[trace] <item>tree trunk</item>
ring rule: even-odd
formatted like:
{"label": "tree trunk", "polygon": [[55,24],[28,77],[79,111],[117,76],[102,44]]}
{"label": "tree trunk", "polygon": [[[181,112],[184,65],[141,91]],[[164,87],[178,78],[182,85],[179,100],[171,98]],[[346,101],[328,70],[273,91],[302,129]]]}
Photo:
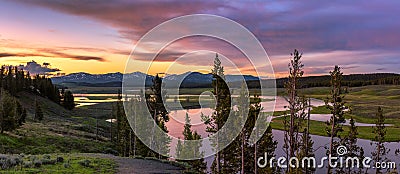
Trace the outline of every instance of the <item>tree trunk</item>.
{"label": "tree trunk", "polygon": [[[254,146],[254,174],[257,174],[257,143],[255,143]],[[267,160],[266,158],[265,160]]]}
{"label": "tree trunk", "polygon": [[[306,148],[305,153],[306,151],[305,156],[306,157],[308,157],[309,149],[311,147],[307,147],[309,146],[309,141],[308,137],[309,139],[310,125],[310,120],[311,104],[311,100],[309,97],[308,102],[308,111],[307,115],[308,113],[307,124],[306,140],[305,143],[306,143],[305,146],[305,150]],[[307,174],[309,173],[308,169],[308,165],[305,165],[305,173]]]}
{"label": "tree trunk", "polygon": [[[334,95],[333,100],[333,111],[331,127],[331,133],[330,146],[329,155],[332,156],[333,146],[334,130],[335,126],[336,122],[335,124],[336,114],[336,98]],[[328,168],[327,172],[328,174],[331,173],[331,167],[328,163]],[[336,91],[333,92],[336,93]]]}
{"label": "tree trunk", "polygon": [[244,146],[245,142],[244,144],[245,139],[244,132],[242,132],[242,137],[241,152],[241,174],[244,174]]}

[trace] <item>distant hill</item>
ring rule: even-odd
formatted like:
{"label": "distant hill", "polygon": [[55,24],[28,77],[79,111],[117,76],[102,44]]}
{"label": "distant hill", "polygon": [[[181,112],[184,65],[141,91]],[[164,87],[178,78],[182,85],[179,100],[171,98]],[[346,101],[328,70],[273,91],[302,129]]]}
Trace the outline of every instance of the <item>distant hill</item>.
{"label": "distant hill", "polygon": [[[343,75],[343,79],[342,84],[344,86],[353,87],[357,87],[371,85],[383,85],[387,84],[392,85],[400,85],[400,74],[390,73],[374,73],[372,74],[357,74]],[[329,75],[322,76],[315,76],[303,77],[299,79],[299,83],[301,88],[320,87],[326,87],[330,86],[330,80],[331,80]],[[289,79],[285,78],[276,79],[276,88],[284,88],[284,83]],[[260,88],[260,82],[256,80],[257,81],[246,81],[249,88]],[[263,83],[266,84],[268,83]]]}

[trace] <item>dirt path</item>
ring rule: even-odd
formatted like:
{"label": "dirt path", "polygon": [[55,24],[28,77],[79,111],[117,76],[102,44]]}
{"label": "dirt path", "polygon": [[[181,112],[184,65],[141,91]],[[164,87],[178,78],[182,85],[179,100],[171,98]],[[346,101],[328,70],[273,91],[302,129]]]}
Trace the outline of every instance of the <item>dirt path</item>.
{"label": "dirt path", "polygon": [[182,173],[182,169],[178,167],[168,164],[160,162],[155,160],[151,160],[137,159],[120,157],[111,155],[103,154],[83,154],[86,156],[96,157],[103,158],[107,158],[115,160],[118,166],[117,170],[118,170],[117,174],[177,174]]}

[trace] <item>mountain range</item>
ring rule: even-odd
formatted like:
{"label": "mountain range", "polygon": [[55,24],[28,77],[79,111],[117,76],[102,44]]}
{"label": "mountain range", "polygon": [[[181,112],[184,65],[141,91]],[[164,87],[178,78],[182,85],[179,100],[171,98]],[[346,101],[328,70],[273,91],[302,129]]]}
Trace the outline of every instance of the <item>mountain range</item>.
{"label": "mountain range", "polygon": [[[151,86],[154,76],[140,72],[136,72],[124,74],[117,72],[118,73],[97,74],[93,74],[82,72],[77,73],[73,73],[63,76],[59,76],[51,78],[53,83],[58,85],[73,84],[79,86],[113,87],[117,87],[122,85],[122,81],[125,81],[125,84],[129,86],[141,86],[145,80],[146,86]],[[180,87],[211,87],[213,76],[212,78],[212,74],[205,74],[198,72],[187,72],[180,74],[169,74],[164,77],[164,82],[166,82],[167,87],[176,87],[177,84],[180,84]],[[251,75],[226,75],[225,78],[228,83],[235,82],[241,82],[243,78],[246,81],[252,81],[259,80],[259,78]]]}
{"label": "mountain range", "polygon": [[[82,72],[78,73],[73,73],[68,75],[55,77],[51,78],[53,83],[57,85],[66,87],[71,86],[110,87],[121,87],[123,79],[126,86],[137,87],[142,85],[145,80],[145,86],[151,86],[154,76],[140,72],[136,72],[124,74],[117,72],[118,73],[96,74],[92,74]],[[165,87],[180,88],[207,88],[211,87],[213,78],[211,74],[205,74],[197,72],[186,72],[181,74],[169,74],[164,77]],[[370,74],[356,74],[344,75],[343,78],[342,85],[351,87],[371,85],[387,84],[400,85],[400,75],[395,73],[372,73]],[[241,86],[242,80],[244,78],[249,88],[260,88],[260,83],[267,84],[276,84],[276,88],[283,88],[285,83],[288,79],[287,78],[271,79],[265,79],[261,80],[257,77],[250,75],[226,75],[225,77],[226,81],[234,86]],[[330,86],[330,75],[324,75],[322,76],[313,76],[303,77],[298,80],[302,88],[313,87],[323,87]],[[269,88],[273,86],[265,86]]]}

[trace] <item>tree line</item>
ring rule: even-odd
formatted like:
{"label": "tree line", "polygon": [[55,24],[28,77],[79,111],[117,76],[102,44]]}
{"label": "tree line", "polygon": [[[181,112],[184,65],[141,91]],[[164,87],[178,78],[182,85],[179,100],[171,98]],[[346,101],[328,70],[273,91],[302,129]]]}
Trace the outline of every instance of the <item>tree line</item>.
{"label": "tree line", "polygon": [[[343,86],[352,87],[358,87],[372,85],[400,85],[400,75],[393,73],[374,73],[372,74],[357,74],[343,75],[342,84]],[[330,87],[331,85],[330,81],[331,77],[330,75],[325,75],[321,76],[312,76],[302,77],[298,78],[299,84],[299,88],[325,87]],[[275,80],[277,88],[285,88],[285,83],[290,79],[286,78],[280,78]],[[260,81],[247,81],[248,88],[260,88]]]}

